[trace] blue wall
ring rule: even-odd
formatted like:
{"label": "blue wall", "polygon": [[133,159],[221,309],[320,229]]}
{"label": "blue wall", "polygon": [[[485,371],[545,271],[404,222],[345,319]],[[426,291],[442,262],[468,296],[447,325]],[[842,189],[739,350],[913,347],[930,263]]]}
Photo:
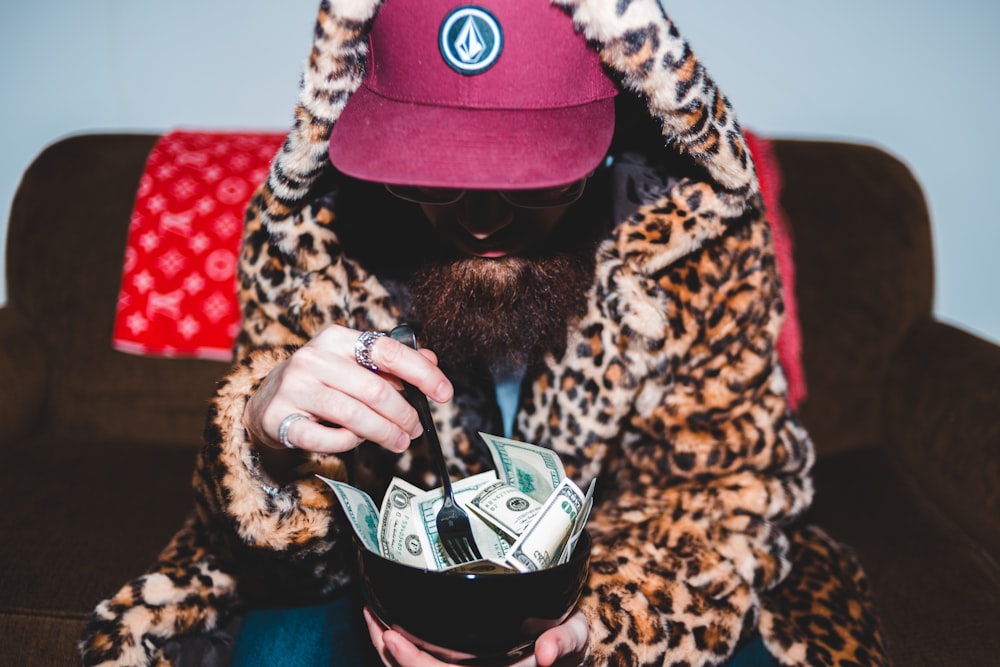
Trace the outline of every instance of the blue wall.
{"label": "blue wall", "polygon": [[[831,138],[877,143],[909,164],[925,187],[933,215],[936,256],[936,312],[940,317],[1000,343],[1000,260],[1000,221],[989,202],[998,189],[1000,138],[998,126],[1000,43],[993,34],[1000,23],[1000,3],[975,0],[844,0],[834,3],[775,0],[754,3],[731,0],[667,0],[668,11],[734,104],[745,127],[776,136]],[[171,128],[282,129],[289,123],[301,70],[308,53],[317,0],[264,1],[178,0],[168,3],[145,0],[92,0],[86,3],[55,0],[46,3],[6,2],[0,10],[0,210],[7,211],[21,173],[43,146],[67,134],[100,130],[158,132]],[[6,234],[6,215],[1,215],[0,234]],[[0,302],[5,299],[4,281],[0,281]]]}

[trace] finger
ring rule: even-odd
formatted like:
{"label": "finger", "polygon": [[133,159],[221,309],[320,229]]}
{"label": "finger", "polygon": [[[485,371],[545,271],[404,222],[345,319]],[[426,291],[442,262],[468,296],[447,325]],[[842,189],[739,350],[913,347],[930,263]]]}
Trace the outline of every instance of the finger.
{"label": "finger", "polygon": [[407,667],[446,667],[447,663],[442,662],[420,649],[398,632],[390,629],[383,634],[384,643],[391,658],[400,665]]}
{"label": "finger", "polygon": [[383,663],[388,666],[392,664],[387,655],[383,637],[385,629],[374,617],[369,608],[366,605],[363,609],[363,616],[368,629],[371,640],[376,651]]}
{"label": "finger", "polygon": [[[271,426],[267,432],[276,432],[274,447],[282,448],[287,447],[321,453],[341,453],[357,447],[363,441],[370,440],[396,452],[405,451],[413,438],[397,425],[378,415],[368,407],[341,393],[326,391],[325,398],[316,398],[294,404],[286,403],[275,404],[267,421],[272,424],[278,421],[279,415],[285,414],[285,418],[294,414],[303,414],[309,419],[298,419],[290,423],[285,430],[285,440],[281,441],[278,427]],[[341,421],[342,425],[333,422]]]}
{"label": "finger", "polygon": [[306,404],[310,412],[328,425],[325,433],[313,433],[321,440],[315,443],[317,451],[326,451],[327,447],[322,440],[333,442],[337,435],[329,425],[345,429],[362,439],[373,441],[392,451],[401,452],[407,448],[412,440],[421,436],[423,432],[417,413],[389,382],[376,377],[362,379],[359,384],[346,391],[327,387],[308,396]]}
{"label": "finger", "polygon": [[581,655],[586,651],[589,634],[589,625],[584,615],[578,610],[562,624],[545,632],[536,640],[535,649],[535,658],[539,667],[549,667],[555,664],[560,659],[568,656]]}
{"label": "finger", "polygon": [[[342,426],[328,421],[298,420],[291,425],[286,436],[289,443],[293,448],[313,452],[328,454],[342,453],[350,450],[367,440],[374,442],[393,452],[400,453],[408,448],[412,440],[411,436],[386,420],[376,417],[368,419],[349,415],[339,411],[346,425]],[[361,405],[357,411],[372,415],[371,411]]]}
{"label": "finger", "polygon": [[325,453],[340,453],[348,451],[358,446],[365,438],[348,429],[320,423],[311,418],[295,420],[288,428],[286,434],[287,443],[280,443],[284,446],[307,451]]}
{"label": "finger", "polygon": [[[437,356],[432,350],[422,348],[417,351],[435,366],[439,365]],[[395,388],[400,391],[403,391],[403,386],[400,380],[393,376],[384,374],[383,377],[392,383]]]}
{"label": "finger", "polygon": [[[396,341],[387,335],[375,339],[370,348],[370,358],[381,374],[391,375],[406,381],[417,387],[431,399],[437,402],[445,402],[451,399],[453,391],[451,384],[437,366],[436,356],[428,357],[422,350],[418,351]],[[316,347],[357,363],[355,352],[355,345],[362,332],[337,325],[326,328],[304,347]]]}
{"label": "finger", "polygon": [[[342,427],[361,439],[372,440],[394,451],[403,451],[412,439],[420,436],[422,429],[416,412],[394,386],[384,378],[347,360],[325,357],[321,351],[303,349],[290,359],[285,371],[280,397],[269,410],[269,428],[292,411],[305,412],[320,420]],[[341,451],[357,444],[346,435],[328,432],[295,422],[296,444],[302,448],[318,451]]]}
{"label": "finger", "polygon": [[453,386],[437,365],[437,355],[425,354],[431,351],[415,350],[389,337],[378,338],[372,349],[372,360],[378,367],[380,372],[388,374],[414,385],[432,400],[441,403],[449,401],[453,394]]}

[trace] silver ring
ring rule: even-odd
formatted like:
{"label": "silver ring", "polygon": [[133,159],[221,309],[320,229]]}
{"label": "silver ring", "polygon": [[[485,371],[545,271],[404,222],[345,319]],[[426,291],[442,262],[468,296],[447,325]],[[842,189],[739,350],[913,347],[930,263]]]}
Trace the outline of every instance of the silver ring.
{"label": "silver ring", "polygon": [[295,449],[295,445],[288,440],[288,431],[292,423],[301,418],[312,420],[311,416],[301,413],[292,413],[283,419],[278,428],[278,434],[279,440],[286,448]]}
{"label": "silver ring", "polygon": [[355,356],[358,364],[374,372],[378,371],[378,366],[372,362],[372,350],[375,343],[379,338],[387,336],[385,333],[369,330],[360,334],[355,344]]}

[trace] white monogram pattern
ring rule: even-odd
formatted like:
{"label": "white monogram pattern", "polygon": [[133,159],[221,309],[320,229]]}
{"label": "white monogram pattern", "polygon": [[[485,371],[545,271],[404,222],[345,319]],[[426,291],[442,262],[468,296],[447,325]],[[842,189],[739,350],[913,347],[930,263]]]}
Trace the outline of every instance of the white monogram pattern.
{"label": "white monogram pattern", "polygon": [[240,323],[236,300],[235,277],[244,209],[255,188],[265,180],[270,163],[285,136],[278,134],[171,132],[163,136],[153,148],[141,179],[131,219],[113,341],[115,349],[138,354],[168,356],[189,356],[227,360],[231,357],[231,345]]}

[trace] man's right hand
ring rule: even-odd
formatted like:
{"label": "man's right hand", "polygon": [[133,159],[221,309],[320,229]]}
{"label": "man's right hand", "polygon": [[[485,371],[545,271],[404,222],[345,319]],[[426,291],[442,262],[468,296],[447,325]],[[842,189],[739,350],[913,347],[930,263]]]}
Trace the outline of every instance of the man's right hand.
{"label": "man's right hand", "polygon": [[379,371],[374,372],[360,365],[355,356],[355,344],[362,332],[333,324],[273,369],[247,403],[242,421],[255,441],[271,448],[284,449],[279,434],[281,424],[289,415],[300,414],[308,417],[294,420],[287,426],[286,441],[297,449],[325,453],[338,453],[350,450],[368,439],[394,452],[403,452],[423,432],[416,412],[400,393],[402,380],[411,383],[436,402],[446,402],[453,396],[453,386],[438,367],[436,356],[429,350],[414,350],[386,336],[378,338],[371,347],[371,359]]}

